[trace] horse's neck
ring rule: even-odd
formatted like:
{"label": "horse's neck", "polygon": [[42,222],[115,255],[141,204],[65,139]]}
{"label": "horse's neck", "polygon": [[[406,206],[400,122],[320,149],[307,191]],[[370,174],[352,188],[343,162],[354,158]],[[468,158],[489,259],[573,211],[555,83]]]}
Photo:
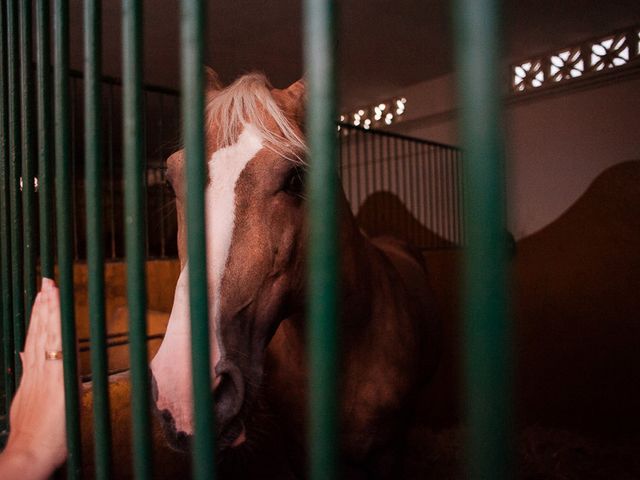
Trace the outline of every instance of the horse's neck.
{"label": "horse's neck", "polygon": [[[395,300],[388,296],[394,289],[384,265],[383,255],[362,232],[357,224],[346,199],[341,195],[339,203],[341,210],[339,230],[340,258],[340,312],[338,332],[343,348],[343,359],[342,363],[346,370],[360,370],[359,363],[369,367],[374,367],[373,363],[382,363],[386,361],[375,351],[380,342],[380,338],[389,334],[397,320],[389,310],[394,308]],[[287,370],[287,378],[283,378],[292,388],[304,390],[307,376],[306,320],[303,314],[284,320],[271,343],[270,350],[276,355],[270,355],[277,364],[275,370]]]}
{"label": "horse's neck", "polygon": [[[357,345],[363,341],[363,332],[369,332],[367,336],[368,341],[377,334],[383,335],[379,324],[389,321],[384,311],[394,307],[388,293],[394,290],[381,252],[359,228],[347,200],[341,191],[338,204],[340,209],[339,228],[339,242],[340,260],[339,271],[340,307],[339,329],[341,341],[350,346]],[[288,329],[289,343],[303,350],[305,349],[306,320],[302,314],[289,319],[284,328]],[[293,342],[293,337],[298,337],[297,341]]]}

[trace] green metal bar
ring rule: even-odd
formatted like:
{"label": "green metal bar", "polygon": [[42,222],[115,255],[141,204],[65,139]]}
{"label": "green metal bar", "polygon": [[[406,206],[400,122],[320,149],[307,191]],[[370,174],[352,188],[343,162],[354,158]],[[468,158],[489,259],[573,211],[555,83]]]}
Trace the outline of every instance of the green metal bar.
{"label": "green metal bar", "polygon": [[193,381],[195,433],[192,446],[193,452],[193,477],[200,480],[215,478],[215,440],[213,398],[211,382],[207,282],[206,259],[205,210],[204,197],[206,173],[205,169],[204,106],[204,25],[205,9],[203,0],[184,0],[181,5],[181,50],[182,106],[186,168],[187,241],[189,264],[189,282]]}
{"label": "green metal bar", "polygon": [[24,318],[23,263],[22,210],[19,185],[20,179],[21,139],[20,126],[19,50],[18,15],[16,0],[7,0],[7,55],[9,130],[9,149],[10,153],[9,184],[11,244],[11,265],[13,292],[12,304],[13,316],[14,358],[16,379],[18,385],[22,372],[22,366],[19,354],[24,345],[25,331]]}
{"label": "green metal bar", "polygon": [[461,129],[465,158],[464,182],[466,202],[465,211],[467,234],[465,285],[465,353],[466,419],[468,423],[468,477],[474,479],[504,479],[512,477],[511,452],[511,381],[510,326],[507,308],[507,287],[503,142],[501,127],[500,14],[498,0],[456,0],[454,12],[458,86],[461,109]]}
{"label": "green metal bar", "polygon": [[6,412],[9,412],[11,402],[15,387],[13,346],[12,297],[9,220],[8,172],[9,166],[9,120],[7,86],[7,80],[6,3],[0,4],[0,110],[1,114],[0,121],[0,247],[0,274],[2,305],[2,342],[4,371],[3,380],[5,392],[5,402]]}
{"label": "green metal bar", "polygon": [[127,261],[127,289],[130,320],[130,343],[132,395],[133,441],[134,456],[133,461],[135,479],[148,479],[152,478],[151,463],[151,430],[149,412],[150,405],[146,329],[145,247],[144,202],[145,181],[143,144],[142,61],[143,57],[142,12],[142,2],[138,0],[123,0],[122,8],[123,34],[124,160],[125,192],[125,245]]}
{"label": "green metal bar", "polygon": [[304,0],[304,55],[308,84],[307,132],[310,155],[309,190],[309,271],[308,284],[310,392],[310,426],[309,435],[311,480],[337,479],[337,363],[337,303],[338,287],[337,202],[337,136],[335,132],[336,100],[334,45],[335,13],[335,2],[328,0]]}
{"label": "green metal bar", "polygon": [[95,475],[98,480],[109,480],[111,469],[111,436],[108,378],[107,335],[106,328],[104,286],[104,253],[102,220],[103,216],[102,193],[102,139],[101,84],[100,74],[101,64],[101,0],[85,0],[84,9],[84,34],[85,52],[84,71],[85,127],[85,145],[86,219],[89,317],[90,317],[90,344],[93,393]]}
{"label": "green metal bar", "polygon": [[36,36],[37,58],[37,92],[38,108],[37,112],[38,134],[38,181],[40,256],[41,276],[52,279],[54,275],[54,266],[53,215],[51,211],[51,206],[54,202],[53,193],[52,142],[53,125],[52,118],[50,56],[50,30],[49,26],[50,10],[48,0],[36,0]]}
{"label": "green metal bar", "polygon": [[19,9],[20,25],[20,44],[21,107],[22,159],[22,193],[23,215],[23,239],[25,307],[25,328],[28,328],[33,301],[36,293],[36,242],[34,225],[36,216],[36,205],[34,180],[36,175],[35,168],[34,141],[34,125],[32,111],[33,92],[32,71],[32,3],[28,1],[21,1]]}
{"label": "green metal bar", "polygon": [[68,0],[54,0],[54,82],[55,112],[55,176],[57,231],[57,246],[62,328],[62,339],[66,409],[65,410],[68,456],[67,463],[68,479],[75,479],[81,477],[81,445],[80,426],[79,385],[75,323],[73,280],[73,249],[72,228],[73,217],[71,195],[72,189],[70,135],[69,61],[69,23]]}

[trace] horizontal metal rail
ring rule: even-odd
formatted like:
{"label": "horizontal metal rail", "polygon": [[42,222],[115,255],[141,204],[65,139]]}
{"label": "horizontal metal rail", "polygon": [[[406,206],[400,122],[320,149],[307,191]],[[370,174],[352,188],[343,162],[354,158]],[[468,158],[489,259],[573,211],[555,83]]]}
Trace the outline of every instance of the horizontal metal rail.
{"label": "horizontal metal rail", "polygon": [[[108,348],[118,347],[131,344],[128,338],[128,333],[124,333],[126,334],[109,335],[108,339],[114,341],[109,341],[104,345]],[[88,352],[92,351],[91,345],[85,345],[90,342],[87,338],[85,341],[79,340],[80,345],[79,352]],[[164,334],[153,334],[146,337],[147,341],[160,339],[164,339]]]}
{"label": "horizontal metal rail", "polygon": [[[159,85],[146,83],[142,83],[142,90],[146,92],[158,93],[173,96],[179,96],[180,92],[176,89]],[[123,86],[123,80],[117,77],[106,75],[100,75],[100,81],[106,85]],[[72,78],[81,79],[85,78],[84,72],[71,69],[70,74]]]}

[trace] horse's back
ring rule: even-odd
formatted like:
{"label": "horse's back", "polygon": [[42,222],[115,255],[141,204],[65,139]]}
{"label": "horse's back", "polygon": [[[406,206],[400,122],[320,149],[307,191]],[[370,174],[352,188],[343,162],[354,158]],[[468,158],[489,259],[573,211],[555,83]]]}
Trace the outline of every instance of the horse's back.
{"label": "horse's back", "polygon": [[429,310],[433,304],[433,296],[431,287],[429,283],[427,267],[423,257],[419,250],[403,240],[388,236],[372,238],[372,243],[383,255],[394,268],[394,269],[400,277],[405,290],[412,298],[412,299],[421,310]]}

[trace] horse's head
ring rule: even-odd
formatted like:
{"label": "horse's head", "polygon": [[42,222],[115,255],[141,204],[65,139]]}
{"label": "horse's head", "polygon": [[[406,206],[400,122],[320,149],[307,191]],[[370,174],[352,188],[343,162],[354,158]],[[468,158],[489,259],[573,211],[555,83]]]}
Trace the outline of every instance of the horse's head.
{"label": "horse's head", "polygon": [[[210,73],[206,114],[208,179],[205,192],[208,287],[212,380],[214,391],[219,444],[222,448],[242,443],[244,436],[243,418],[251,407],[261,381],[266,347],[281,321],[302,309],[304,222],[303,186],[305,149],[302,128],[304,85],[298,82],[283,90],[272,89],[263,76],[246,75],[222,90]],[[178,151],[168,159],[168,177],[175,191],[178,219],[178,249],[182,268],[176,289],[173,307],[164,340],[151,364],[155,406],[161,417],[167,438],[175,448],[185,449],[194,430],[192,410],[188,273],[183,175],[184,171],[183,151]]]}

